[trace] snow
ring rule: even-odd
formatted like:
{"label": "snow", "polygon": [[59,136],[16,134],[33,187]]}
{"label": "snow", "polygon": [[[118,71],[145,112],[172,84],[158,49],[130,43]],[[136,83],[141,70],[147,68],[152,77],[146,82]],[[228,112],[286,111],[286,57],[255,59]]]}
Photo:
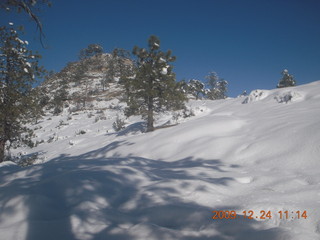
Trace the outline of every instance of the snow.
{"label": "snow", "polygon": [[160,63],[166,62],[166,60],[164,58],[160,57],[159,60]]}
{"label": "snow", "polygon": [[163,67],[165,68],[162,68],[161,73],[162,75],[166,75],[168,70],[167,67]]}
{"label": "snow", "polygon": [[24,41],[17,37],[16,40],[17,41],[21,44],[23,45],[26,44],[25,41]]}
{"label": "snow", "polygon": [[[320,144],[319,122],[320,118],[320,80],[306,85],[272,90],[256,90],[245,98],[210,101],[206,100],[189,101],[188,106],[196,115],[187,119],[179,118],[178,125],[147,133],[143,132],[144,124],[138,116],[127,119],[127,128],[115,133],[111,126],[119,112],[116,108],[105,108],[110,105],[117,106],[119,101],[104,103],[106,120],[95,121],[96,112],[83,111],[73,115],[66,111],[60,116],[49,115],[35,127],[36,140],[45,142],[32,149],[16,149],[30,154],[38,152],[41,157],[35,165],[23,168],[11,162],[0,163],[0,219],[1,239],[79,239],[83,240],[112,239],[224,239],[241,240],[254,239],[311,240],[320,239]],[[212,219],[213,211],[233,211],[239,215],[237,219]],[[156,120],[157,125],[167,122],[171,115],[161,113]],[[272,219],[259,219],[261,211],[271,211]],[[250,210],[255,212],[254,219],[244,219],[243,215]],[[307,211],[307,218],[297,218],[296,211]],[[289,211],[289,219],[280,219],[279,212]],[[86,134],[78,134],[83,129]],[[50,137],[53,141],[48,143]]]}

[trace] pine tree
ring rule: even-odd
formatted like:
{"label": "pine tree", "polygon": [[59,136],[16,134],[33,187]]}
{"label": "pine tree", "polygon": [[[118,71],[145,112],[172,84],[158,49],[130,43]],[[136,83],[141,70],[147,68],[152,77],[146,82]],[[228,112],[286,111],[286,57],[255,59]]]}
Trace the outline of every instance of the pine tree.
{"label": "pine tree", "polygon": [[125,79],[131,76],[133,76],[133,67],[132,60],[130,52],[124,49],[119,48],[115,48],[112,52],[109,59],[108,58],[108,63],[106,71],[104,72],[104,76],[102,80],[101,81],[104,92],[106,86],[110,83],[114,82],[115,80],[119,80],[119,84],[123,81],[120,79]]}
{"label": "pine tree", "polygon": [[63,110],[63,105],[66,100],[68,100],[68,93],[67,89],[68,89],[67,81],[66,79],[62,79],[60,82],[60,88],[56,91],[52,102],[54,110],[53,109],[53,114],[55,115],[59,115]]}
{"label": "pine tree", "polygon": [[97,44],[91,44],[86,48],[81,50],[79,56],[80,60],[87,59],[88,59],[94,56],[101,55],[103,52],[103,47],[101,45]]}
{"label": "pine tree", "polygon": [[222,78],[217,82],[216,88],[217,90],[215,96],[216,94],[216,99],[223,99],[227,98],[227,88],[228,82]]}
{"label": "pine tree", "polygon": [[284,69],[281,74],[282,74],[282,77],[279,82],[277,86],[277,88],[289,87],[297,85],[296,84],[296,82],[293,76],[294,75],[290,75],[287,69]]}
{"label": "pine tree", "polygon": [[43,72],[42,68],[38,66],[39,55],[33,53],[27,49],[28,42],[20,39],[18,32],[12,25],[9,27],[1,27],[0,30],[0,162],[4,161],[5,155],[5,148],[10,148],[12,144],[19,143],[30,143],[30,131],[24,126],[35,107],[34,95],[32,93],[32,85],[35,81],[36,78],[41,76]]}
{"label": "pine tree", "polygon": [[129,51],[128,51],[124,49],[123,49],[118,48],[114,49],[112,54],[113,72],[113,76],[114,78],[118,78],[121,84],[122,79],[126,79],[129,77],[133,76],[133,64],[132,57]]}
{"label": "pine tree", "polygon": [[86,48],[81,50],[79,56],[80,61],[78,66],[76,72],[75,78],[80,82],[84,80],[85,87],[85,91],[84,95],[81,96],[81,101],[84,108],[86,107],[86,103],[88,98],[88,92],[91,76],[88,76],[87,73],[90,69],[90,67],[94,66],[97,61],[100,61],[98,57],[99,56],[103,53],[103,47],[98,44],[91,44]]}
{"label": "pine tree", "polygon": [[39,87],[32,89],[31,93],[33,97],[33,101],[32,103],[33,107],[31,112],[30,119],[33,119],[35,124],[37,124],[39,119],[43,117],[45,113],[44,111],[45,105],[46,107],[49,103],[50,99],[46,92],[44,88]]}
{"label": "pine tree", "polygon": [[196,99],[197,101],[201,96],[205,95],[205,90],[204,88],[205,86],[200,80],[192,79],[187,83],[187,93],[193,95]]}
{"label": "pine tree", "polygon": [[182,108],[184,106],[185,96],[181,90],[180,85],[175,82],[175,75],[172,70],[171,62],[175,61],[175,57],[171,55],[171,51],[163,52],[160,49],[160,40],[155,36],[151,36],[148,41],[148,49],[136,47],[133,50],[133,54],[137,57],[135,75],[124,80],[127,97],[126,101],[128,106],[126,110],[126,115],[129,116],[135,114],[141,114],[147,121],[147,131],[154,131],[154,113],[165,110]]}
{"label": "pine tree", "polygon": [[220,99],[224,99],[228,96],[226,95],[227,91],[227,87],[228,83],[226,80],[222,79],[220,79],[216,72],[210,72],[209,75],[206,76],[208,88],[206,94],[208,98],[209,99],[213,100]]}

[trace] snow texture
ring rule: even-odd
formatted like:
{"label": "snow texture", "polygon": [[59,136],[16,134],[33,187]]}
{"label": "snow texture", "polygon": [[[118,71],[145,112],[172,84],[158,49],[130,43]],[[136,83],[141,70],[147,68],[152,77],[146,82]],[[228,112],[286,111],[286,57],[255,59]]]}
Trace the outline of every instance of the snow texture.
{"label": "snow texture", "polygon": [[[251,93],[245,101],[241,98],[211,101],[190,101],[188,105],[196,115],[187,119],[180,119],[178,125],[144,133],[144,125],[139,118],[135,117],[126,120],[128,127],[120,132],[113,132],[112,123],[120,112],[110,108],[103,111],[106,119],[97,121],[85,111],[69,116],[67,110],[60,116],[48,116],[35,126],[36,140],[45,141],[33,149],[16,149],[27,154],[38,153],[43,159],[33,166],[22,168],[11,162],[5,162],[0,165],[0,218],[1,240],[14,239],[38,240],[46,239],[79,240],[117,239],[140,240],[200,239],[227,240],[302,240],[320,240],[320,133],[319,129],[320,115],[320,81],[313,83],[296,87],[271,90],[258,90]],[[234,211],[238,214],[238,219],[212,219],[213,211]],[[159,126],[171,117],[167,114],[160,114],[155,121]],[[272,219],[260,219],[260,211],[271,211]],[[254,219],[245,219],[243,211],[255,211]],[[296,211],[306,211],[307,217],[298,219]],[[289,217],[280,219],[279,212],[289,211]]]}

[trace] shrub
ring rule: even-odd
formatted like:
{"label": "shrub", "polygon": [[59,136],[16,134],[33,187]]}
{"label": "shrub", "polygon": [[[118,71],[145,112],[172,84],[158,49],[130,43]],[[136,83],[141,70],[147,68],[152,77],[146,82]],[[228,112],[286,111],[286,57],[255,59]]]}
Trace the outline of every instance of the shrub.
{"label": "shrub", "polygon": [[117,116],[115,123],[114,121],[112,125],[114,130],[117,132],[125,128],[125,121]]}
{"label": "shrub", "polygon": [[86,134],[86,131],[84,130],[78,130],[80,131],[76,132],[76,135],[81,135]]}

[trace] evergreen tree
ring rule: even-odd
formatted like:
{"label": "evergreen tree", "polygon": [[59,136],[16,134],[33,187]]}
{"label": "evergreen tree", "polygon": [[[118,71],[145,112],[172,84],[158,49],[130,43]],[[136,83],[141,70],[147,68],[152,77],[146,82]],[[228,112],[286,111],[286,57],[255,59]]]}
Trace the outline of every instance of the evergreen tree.
{"label": "evergreen tree", "polygon": [[197,101],[201,96],[205,95],[205,86],[200,80],[192,79],[188,81],[187,88],[187,93],[193,95],[196,99]]}
{"label": "evergreen tree", "polygon": [[115,62],[113,58],[113,56],[109,56],[111,57],[108,59],[107,69],[103,72],[103,76],[101,80],[102,90],[103,91],[105,91],[107,86],[114,81],[116,75],[115,68]]}
{"label": "evergreen tree", "polygon": [[91,44],[86,48],[81,50],[79,56],[80,60],[87,59],[97,55],[99,55],[103,53],[103,47],[101,45],[97,44]]}
{"label": "evergreen tree", "polygon": [[215,97],[216,95],[216,99],[223,99],[227,98],[227,87],[228,83],[227,81],[223,79],[219,79],[219,80],[216,85],[216,90],[217,88],[216,92]]}
{"label": "evergreen tree", "polygon": [[117,48],[113,51],[112,55],[113,63],[113,68],[114,78],[118,78],[121,84],[122,79],[126,79],[129,77],[133,76],[133,63],[132,58],[130,52],[124,49]]}
{"label": "evergreen tree", "polygon": [[205,77],[207,81],[207,85],[209,89],[214,89],[216,87],[217,83],[219,80],[219,78],[216,72],[211,72]]}
{"label": "evergreen tree", "polygon": [[80,61],[77,67],[75,76],[76,80],[80,83],[83,79],[85,86],[85,91],[84,95],[81,96],[81,101],[84,108],[86,107],[86,103],[88,98],[88,92],[91,76],[87,76],[87,72],[92,69],[89,68],[93,66],[96,64],[98,64],[99,58],[96,58],[103,53],[103,47],[98,44],[91,44],[86,48],[81,50],[79,56]]}
{"label": "evergreen tree", "polygon": [[209,75],[206,76],[208,88],[206,94],[208,98],[209,99],[213,100],[220,99],[224,99],[228,96],[226,95],[227,91],[227,87],[228,83],[226,80],[222,79],[220,79],[216,72],[210,72]]}
{"label": "evergreen tree", "polygon": [[289,87],[297,85],[296,84],[296,82],[293,76],[294,75],[290,75],[287,69],[284,69],[281,74],[282,74],[282,77],[279,82],[277,86],[277,88]]}
{"label": "evergreen tree", "polygon": [[44,88],[38,87],[33,89],[32,88],[33,101],[32,103],[33,107],[31,110],[30,120],[32,118],[37,125],[39,119],[45,114],[44,109],[49,103],[50,99],[46,92]]}
{"label": "evergreen tree", "polygon": [[121,84],[122,80],[120,79],[125,79],[129,77],[129,76],[133,76],[133,67],[132,60],[130,52],[124,49],[119,48],[115,48],[117,49],[114,49],[109,59],[108,60],[108,64],[107,69],[106,69],[104,78],[101,81],[103,89],[104,90],[107,85],[118,79]]}
{"label": "evergreen tree", "polygon": [[68,89],[67,81],[66,79],[62,79],[60,82],[60,88],[56,91],[52,102],[54,110],[53,109],[53,114],[57,115],[61,113],[63,110],[63,105],[66,100],[68,100],[68,96],[69,97],[67,89]]}
{"label": "evergreen tree", "polygon": [[133,48],[133,53],[137,58],[134,75],[124,80],[124,83],[127,95],[126,101],[128,106],[126,110],[126,115],[129,116],[135,114],[141,114],[147,121],[147,131],[154,131],[154,113],[165,110],[182,108],[184,106],[185,96],[181,90],[180,85],[175,82],[175,75],[172,70],[171,62],[175,61],[175,57],[171,55],[171,51],[163,52],[160,49],[160,40],[155,36],[151,36],[148,41],[148,49],[136,47]]}
{"label": "evergreen tree", "polygon": [[0,162],[4,161],[6,147],[9,149],[12,144],[19,143],[30,143],[30,132],[24,125],[28,120],[28,118],[32,113],[35,107],[34,95],[32,93],[32,85],[35,81],[36,78],[41,76],[43,72],[42,68],[38,66],[39,55],[33,53],[27,49],[28,42],[20,39],[17,30],[12,26],[9,27],[1,27],[0,30]]}

